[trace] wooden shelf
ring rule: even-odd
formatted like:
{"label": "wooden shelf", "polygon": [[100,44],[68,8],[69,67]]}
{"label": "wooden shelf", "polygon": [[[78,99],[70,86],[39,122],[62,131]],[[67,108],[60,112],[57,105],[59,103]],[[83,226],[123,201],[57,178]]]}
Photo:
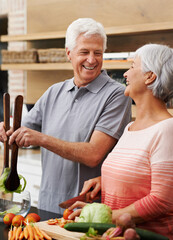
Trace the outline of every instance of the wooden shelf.
{"label": "wooden shelf", "polygon": [[[39,63],[31,64],[33,63],[29,63],[27,64],[2,64],[1,66],[1,70],[73,70],[71,63]],[[103,68],[108,70],[119,69],[127,69],[131,66],[131,62],[129,61],[106,61],[104,62],[103,63]]]}
{"label": "wooden shelf", "polygon": [[[121,26],[109,27],[105,28],[105,33],[106,31],[107,36],[116,35],[126,35],[139,34],[141,33],[162,31],[173,30],[173,22],[161,22],[159,23],[151,23],[143,24],[131,25]],[[65,38],[66,31],[56,31],[54,32],[50,32],[38,33],[22,35],[3,35],[0,37],[0,41],[2,42],[15,41],[22,41],[37,40],[54,39],[58,39]]]}
{"label": "wooden shelf", "polygon": [[158,23],[159,22],[155,23],[151,23],[141,24],[132,25],[120,26],[105,28],[106,33],[108,36],[113,35],[129,35],[141,33],[152,32],[158,32],[162,31],[173,30],[173,22],[162,22]]}
{"label": "wooden shelf", "polygon": [[52,32],[38,33],[22,35],[3,35],[0,37],[0,41],[2,42],[15,41],[22,41],[37,40],[54,39],[66,38],[65,37],[65,33],[67,32],[63,31],[59,31],[57,32]]}

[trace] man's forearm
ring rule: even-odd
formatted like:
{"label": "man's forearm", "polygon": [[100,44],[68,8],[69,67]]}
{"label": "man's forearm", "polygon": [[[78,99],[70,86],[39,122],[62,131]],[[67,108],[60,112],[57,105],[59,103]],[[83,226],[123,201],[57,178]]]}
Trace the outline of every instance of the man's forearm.
{"label": "man's forearm", "polygon": [[82,163],[90,167],[93,167],[97,166],[102,159],[100,155],[93,145],[91,143],[85,142],[69,142],[58,139],[44,134],[42,134],[42,136],[39,141],[40,143],[39,145],[44,148],[57,154],[66,159],[72,160],[73,161]]}

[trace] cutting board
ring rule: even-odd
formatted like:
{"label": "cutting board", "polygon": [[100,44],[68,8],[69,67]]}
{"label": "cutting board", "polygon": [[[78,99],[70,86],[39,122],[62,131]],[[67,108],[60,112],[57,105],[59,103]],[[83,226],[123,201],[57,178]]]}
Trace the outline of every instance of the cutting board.
{"label": "cutting board", "polygon": [[78,240],[85,234],[83,233],[69,231],[65,229],[60,227],[57,225],[48,225],[46,221],[41,221],[43,222],[38,222],[36,223],[37,225],[40,229],[45,231],[48,235],[54,239],[61,240]]}

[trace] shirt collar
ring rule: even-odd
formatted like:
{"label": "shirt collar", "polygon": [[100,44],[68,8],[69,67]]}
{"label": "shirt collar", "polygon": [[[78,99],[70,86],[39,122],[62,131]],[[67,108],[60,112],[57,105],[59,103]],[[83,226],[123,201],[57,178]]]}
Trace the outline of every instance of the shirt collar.
{"label": "shirt collar", "polygon": [[102,70],[102,71],[98,77],[86,86],[86,87],[90,92],[94,93],[98,93],[102,88],[109,80],[109,77],[106,71],[107,70]]}
{"label": "shirt collar", "polygon": [[[85,87],[83,88],[89,89],[87,90],[94,93],[98,93],[103,86],[108,82],[109,78],[108,74],[107,74],[106,70],[102,70],[102,71],[99,76]],[[74,77],[72,78],[71,78],[69,82],[67,87],[67,91],[70,91],[74,89],[75,87],[74,81]]]}

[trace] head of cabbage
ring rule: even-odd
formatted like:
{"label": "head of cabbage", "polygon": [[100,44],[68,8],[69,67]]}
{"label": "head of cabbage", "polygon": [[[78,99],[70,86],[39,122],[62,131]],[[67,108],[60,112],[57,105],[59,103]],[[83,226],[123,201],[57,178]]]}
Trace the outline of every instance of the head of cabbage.
{"label": "head of cabbage", "polygon": [[84,206],[79,217],[79,221],[77,222],[87,222],[104,223],[112,223],[112,211],[110,207],[105,204],[99,203],[91,203],[93,204],[88,204]]}

